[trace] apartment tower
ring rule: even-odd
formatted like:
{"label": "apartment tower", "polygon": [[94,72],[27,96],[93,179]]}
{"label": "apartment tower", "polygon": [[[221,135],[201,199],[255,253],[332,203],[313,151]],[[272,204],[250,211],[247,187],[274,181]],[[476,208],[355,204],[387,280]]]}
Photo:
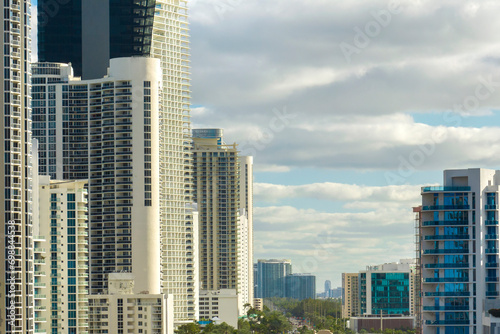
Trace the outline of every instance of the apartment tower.
{"label": "apartment tower", "polygon": [[152,119],[152,123],[159,126],[158,152],[159,160],[159,178],[156,186],[160,188],[159,206],[161,257],[161,281],[162,293],[174,295],[175,320],[179,322],[196,319],[196,294],[192,292],[193,272],[192,249],[185,249],[192,240],[191,178],[190,107],[189,38],[187,16],[187,0],[96,0],[55,2],[51,0],[39,0],[38,5],[40,61],[48,62],[71,63],[76,71],[75,76],[80,76],[84,79],[99,79],[105,76],[112,58],[125,57],[151,57],[159,59],[162,87],[158,117]]}
{"label": "apartment tower", "polygon": [[0,85],[2,93],[0,98],[3,112],[0,123],[2,129],[0,162],[2,166],[2,175],[0,183],[3,190],[0,194],[0,211],[2,218],[0,222],[0,232],[4,245],[0,249],[0,286],[0,333],[34,333],[34,281],[32,207],[31,124],[30,71],[31,51],[31,0],[5,0],[2,5],[3,10],[0,15],[2,19],[2,60],[4,69],[0,75]]}
{"label": "apartment tower", "polygon": [[342,318],[348,318],[359,315],[359,286],[358,273],[342,273]]}
{"label": "apartment tower", "polygon": [[242,307],[245,303],[253,303],[252,225],[252,157],[240,157],[236,144],[228,145],[224,142],[223,129],[194,129],[193,134],[193,161],[194,199],[198,204],[199,215],[200,265],[200,271],[201,289],[213,291],[224,289],[236,289]]}
{"label": "apartment tower", "polygon": [[292,267],[291,260],[277,260],[273,259],[271,260],[258,260],[257,267],[257,277],[255,298],[285,297],[285,276],[292,274]]}
{"label": "apartment tower", "polygon": [[498,235],[499,207],[500,171],[481,169],[464,169],[460,170],[444,170],[444,186],[422,187],[421,227],[420,231],[422,280],[423,332],[432,334],[437,333],[495,333],[500,326],[500,319],[490,315],[489,310],[500,308],[499,269],[499,239]]}
{"label": "apartment tower", "polygon": [[75,334],[88,332],[88,262],[88,215],[86,181],[50,181],[48,176],[40,176],[37,186],[39,191],[33,193],[34,206],[35,280],[35,332],[47,333],[60,332]]}

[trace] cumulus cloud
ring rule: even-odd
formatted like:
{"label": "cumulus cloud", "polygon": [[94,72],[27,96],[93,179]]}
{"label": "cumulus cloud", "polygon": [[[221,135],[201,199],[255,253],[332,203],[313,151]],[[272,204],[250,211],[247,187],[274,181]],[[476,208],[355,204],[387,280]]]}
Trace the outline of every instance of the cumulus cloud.
{"label": "cumulus cloud", "polygon": [[414,224],[411,208],[403,204],[399,205],[387,206],[383,203],[379,203],[368,212],[331,213],[308,209],[301,210],[290,206],[282,206],[260,207],[255,209],[255,220],[254,233],[255,241],[254,255],[255,259],[264,258],[274,258],[278,256],[292,258],[295,272],[312,272],[325,279],[330,278],[336,283],[340,284],[340,273],[362,270],[366,265],[414,257],[415,251],[413,241]]}
{"label": "cumulus cloud", "polygon": [[[500,103],[500,41],[492,32],[500,29],[499,1],[485,0],[402,1],[400,13],[391,15],[390,22],[364,46],[356,45],[355,36],[387,8],[390,1],[376,0],[345,1],[337,0],[196,0],[192,7],[192,45],[193,103],[208,109],[210,113],[195,111],[192,119],[197,125],[224,127],[227,140],[239,142],[242,149],[255,155],[256,170],[282,172],[293,169],[349,171],[377,171],[393,175],[377,188],[337,183],[314,183],[296,186],[281,184],[260,183],[255,185],[255,194],[260,206],[255,211],[255,257],[291,257],[307,271],[317,272],[321,278],[338,281],[341,271],[357,271],[366,265],[413,256],[413,225],[411,206],[418,204],[419,188],[411,186],[388,186],[392,184],[405,184],[407,180],[401,171],[412,172],[472,167],[497,167],[500,163],[500,128],[489,123],[488,115],[496,114]],[[331,201],[332,210],[294,207],[292,202],[303,200],[308,203],[319,199]],[[339,46],[346,42],[360,50],[347,57]],[[438,121],[431,124],[416,115],[437,114]],[[479,118],[472,128],[464,125],[467,116]],[[276,110],[293,116],[284,121],[277,116]]]}
{"label": "cumulus cloud", "polygon": [[408,185],[398,186],[372,187],[328,182],[326,183],[319,183],[295,186],[289,185],[280,185],[265,183],[258,183],[254,184],[254,200],[261,202],[272,202],[292,198],[309,198],[333,201],[349,202],[352,201],[391,202],[396,201],[400,205],[404,202],[419,202],[420,186],[412,186]]}

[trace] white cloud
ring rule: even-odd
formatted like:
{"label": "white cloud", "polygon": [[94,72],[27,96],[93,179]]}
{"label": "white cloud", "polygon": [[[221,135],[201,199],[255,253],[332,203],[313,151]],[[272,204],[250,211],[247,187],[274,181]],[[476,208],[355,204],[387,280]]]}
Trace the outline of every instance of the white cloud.
{"label": "white cloud", "polygon": [[295,186],[289,185],[280,185],[265,183],[258,183],[254,184],[254,197],[256,201],[266,201],[273,202],[293,198],[309,198],[325,200],[346,202],[351,201],[360,201],[360,200],[380,203],[386,201],[389,203],[394,201],[401,205],[401,203],[418,202],[420,193],[420,186],[408,186],[410,185],[396,186],[374,187],[325,182],[327,183],[319,183]]}

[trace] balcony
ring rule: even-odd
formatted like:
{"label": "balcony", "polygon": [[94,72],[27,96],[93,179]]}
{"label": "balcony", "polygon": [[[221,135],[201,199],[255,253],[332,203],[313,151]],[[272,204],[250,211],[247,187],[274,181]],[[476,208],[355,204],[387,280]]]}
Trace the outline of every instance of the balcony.
{"label": "balcony", "polygon": [[449,220],[451,221],[424,221],[423,224],[424,228],[426,226],[447,226],[464,225],[468,225],[469,223],[469,222],[465,220],[461,220],[453,221]]}
{"label": "balcony", "polygon": [[423,309],[425,311],[467,311],[469,310],[469,306],[424,306]]}
{"label": "balcony", "polygon": [[485,223],[486,226],[498,225],[499,224],[497,220],[486,220]]}
{"label": "balcony", "polygon": [[424,282],[429,283],[445,283],[464,282],[469,282],[469,278],[457,277],[446,277],[442,278],[428,278],[424,279]]}
{"label": "balcony", "polygon": [[468,320],[444,320],[430,321],[428,320],[424,322],[427,325],[467,325],[471,322]]}
{"label": "balcony", "polygon": [[499,206],[497,205],[487,205],[489,204],[485,205],[485,210],[498,210]]}
{"label": "balcony", "polygon": [[497,248],[487,248],[485,251],[486,254],[495,254],[499,253],[499,249]]}
{"label": "balcony", "polygon": [[438,263],[436,264],[426,264],[423,266],[427,269],[446,268],[468,268],[470,264],[466,263]]}
{"label": "balcony", "polygon": [[427,240],[465,240],[470,238],[470,236],[468,235],[435,235],[431,236],[425,236],[424,239]]}
{"label": "balcony", "polygon": [[470,292],[425,292],[425,296],[428,297],[466,297],[470,296]]}
{"label": "balcony", "polygon": [[465,254],[469,253],[469,250],[467,249],[426,249],[428,250],[424,250],[424,254]]}
{"label": "balcony", "polygon": [[471,191],[471,187],[465,186],[467,187],[463,187],[443,186],[430,186],[428,187],[422,187],[422,192],[426,193],[429,192],[451,192],[449,191],[458,192],[464,192]]}
{"label": "balcony", "polygon": [[422,209],[424,211],[431,211],[450,210],[470,210],[470,205],[435,205],[431,206],[423,206]]}

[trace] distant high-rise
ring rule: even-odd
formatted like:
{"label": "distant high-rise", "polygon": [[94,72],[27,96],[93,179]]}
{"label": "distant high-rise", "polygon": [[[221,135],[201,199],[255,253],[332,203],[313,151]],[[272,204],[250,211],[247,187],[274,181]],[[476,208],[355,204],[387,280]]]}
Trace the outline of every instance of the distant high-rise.
{"label": "distant high-rise", "polygon": [[290,274],[285,277],[285,297],[299,300],[308,299],[316,299],[316,276],[309,274]]}
{"label": "distant high-rise", "polygon": [[175,321],[192,320],[196,318],[197,294],[193,291],[194,279],[192,238],[193,229],[191,199],[190,94],[188,9],[186,0],[90,0],[59,3],[51,0],[38,0],[40,61],[72,63],[79,75],[84,79],[99,79],[106,75],[111,58],[137,56],[159,58],[162,78],[162,91],[158,97],[161,101],[158,117],[151,122],[159,126],[158,152],[160,171],[157,185],[160,189],[159,205],[161,253],[161,271],[162,293],[174,295]]}
{"label": "distant high-rise", "polygon": [[236,289],[239,296],[242,310],[244,304],[253,302],[252,222],[251,218],[252,204],[252,157],[239,157],[236,144],[228,145],[224,143],[222,129],[194,129],[193,134],[193,172],[194,188],[193,197],[198,204],[200,231],[200,269],[201,289],[208,290]]}
{"label": "distant high-rise", "polygon": [[499,206],[500,170],[476,169],[444,170],[444,186],[431,186],[421,188],[422,204],[419,231],[419,236],[421,255],[423,332],[427,334],[446,333],[496,333],[500,325],[500,318],[490,315],[490,309],[500,309],[499,266]]}
{"label": "distant high-rise", "polygon": [[330,280],[326,280],[325,283],[325,292],[328,293],[331,289],[331,282]]}
{"label": "distant high-rise", "polygon": [[3,47],[1,53],[3,65],[3,70],[0,75],[1,89],[0,99],[3,113],[0,122],[2,128],[0,161],[2,168],[0,182],[2,190],[0,194],[0,236],[3,243],[0,252],[0,333],[33,333],[36,329],[34,321],[34,282],[32,204],[31,113],[31,75],[30,71],[31,51],[31,0],[4,0],[1,10]]}
{"label": "distant high-rise", "polygon": [[258,260],[257,267],[257,285],[255,298],[285,297],[285,276],[292,274],[292,265],[290,260]]}
{"label": "distant high-rise", "polygon": [[348,318],[359,315],[359,286],[358,273],[342,273],[342,318]]}

